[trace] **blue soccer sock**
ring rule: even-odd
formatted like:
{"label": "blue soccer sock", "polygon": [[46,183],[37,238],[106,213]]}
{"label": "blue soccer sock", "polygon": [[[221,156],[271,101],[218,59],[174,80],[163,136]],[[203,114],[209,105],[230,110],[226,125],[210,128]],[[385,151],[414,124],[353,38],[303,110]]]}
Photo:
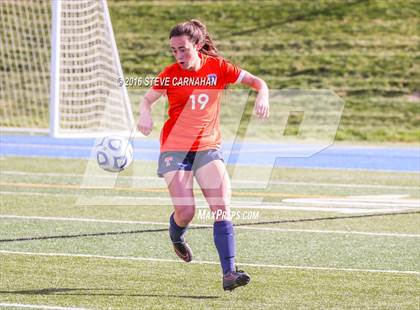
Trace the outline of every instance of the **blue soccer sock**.
{"label": "blue soccer sock", "polygon": [[177,225],[174,219],[174,213],[172,213],[170,217],[170,223],[169,232],[172,242],[184,242],[184,235],[186,232],[188,228],[188,226],[186,227],[182,227]]}
{"label": "blue soccer sock", "polygon": [[221,264],[223,271],[223,275],[230,271],[235,271],[235,243],[233,225],[231,221],[227,221],[223,220],[223,221],[214,222],[214,229],[213,233],[214,237],[214,242],[218,252]]}

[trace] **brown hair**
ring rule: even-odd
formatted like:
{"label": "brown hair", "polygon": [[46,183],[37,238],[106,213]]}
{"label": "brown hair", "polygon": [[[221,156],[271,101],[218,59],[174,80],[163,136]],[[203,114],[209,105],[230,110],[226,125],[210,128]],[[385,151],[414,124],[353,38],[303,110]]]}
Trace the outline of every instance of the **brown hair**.
{"label": "brown hair", "polygon": [[203,23],[198,20],[193,19],[183,23],[178,24],[172,28],[169,35],[169,39],[173,37],[185,35],[189,37],[190,41],[194,44],[198,44],[202,46],[199,51],[204,54],[216,57],[218,57],[218,51],[214,43],[210,37],[206,27]]}

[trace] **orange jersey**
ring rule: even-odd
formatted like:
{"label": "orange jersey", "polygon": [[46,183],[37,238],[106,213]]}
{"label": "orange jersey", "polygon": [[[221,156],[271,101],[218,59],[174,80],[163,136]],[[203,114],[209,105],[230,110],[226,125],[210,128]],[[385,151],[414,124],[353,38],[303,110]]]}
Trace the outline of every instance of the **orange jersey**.
{"label": "orange jersey", "polygon": [[202,67],[197,71],[193,71],[183,70],[178,63],[173,64],[165,68],[159,75],[155,81],[154,90],[165,90],[167,95],[169,104],[168,115],[169,116],[162,129],[160,138],[161,148],[161,152],[168,151],[201,151],[211,149],[219,149],[221,142],[221,135],[219,122],[220,108],[220,99],[222,92],[227,85],[240,81],[242,77],[241,70],[224,59],[220,57],[216,57],[200,54],[202,61]]}

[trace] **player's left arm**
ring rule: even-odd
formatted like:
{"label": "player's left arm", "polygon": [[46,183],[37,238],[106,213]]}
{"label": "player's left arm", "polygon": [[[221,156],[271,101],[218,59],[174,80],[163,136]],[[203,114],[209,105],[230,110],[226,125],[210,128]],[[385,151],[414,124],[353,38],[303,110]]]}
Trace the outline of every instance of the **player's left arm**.
{"label": "player's left arm", "polygon": [[267,85],[265,81],[260,78],[255,76],[248,72],[243,69],[241,73],[243,76],[240,84],[246,85],[252,88],[258,92],[254,107],[255,112],[260,119],[264,119],[269,117],[269,93]]}

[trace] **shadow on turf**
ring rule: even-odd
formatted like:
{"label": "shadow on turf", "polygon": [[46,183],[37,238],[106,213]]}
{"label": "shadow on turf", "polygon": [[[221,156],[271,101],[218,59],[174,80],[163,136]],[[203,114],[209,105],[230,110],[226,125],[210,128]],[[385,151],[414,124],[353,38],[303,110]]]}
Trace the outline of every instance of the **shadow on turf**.
{"label": "shadow on turf", "polygon": [[[355,215],[337,216],[323,217],[309,218],[289,219],[273,221],[251,222],[234,224],[235,227],[240,226],[251,226],[256,225],[277,224],[292,223],[307,222],[311,222],[333,220],[361,218],[376,217],[387,216],[404,215],[419,214],[420,211],[411,211],[409,212],[397,212],[383,213],[367,214]],[[149,229],[126,231],[103,232],[97,233],[89,233],[70,235],[43,236],[33,237],[16,238],[8,239],[0,239],[0,243],[11,242],[33,241],[37,240],[60,239],[74,238],[87,237],[106,236],[113,235],[136,234],[154,232],[167,232],[169,228],[164,228],[162,229]],[[195,229],[212,229],[212,226],[194,226],[189,228],[192,230]]]}
{"label": "shadow on turf", "polygon": [[[166,297],[177,298],[200,299],[216,299],[220,296],[213,296],[199,295],[195,296],[193,295],[157,294],[135,294],[113,293],[95,293],[95,291],[118,291],[118,289],[97,289],[75,288],[44,288],[46,289],[32,290],[3,291],[0,291],[0,294],[10,294],[33,295],[61,295],[84,296],[118,296],[141,297]],[[75,292],[80,291],[80,294]]]}

